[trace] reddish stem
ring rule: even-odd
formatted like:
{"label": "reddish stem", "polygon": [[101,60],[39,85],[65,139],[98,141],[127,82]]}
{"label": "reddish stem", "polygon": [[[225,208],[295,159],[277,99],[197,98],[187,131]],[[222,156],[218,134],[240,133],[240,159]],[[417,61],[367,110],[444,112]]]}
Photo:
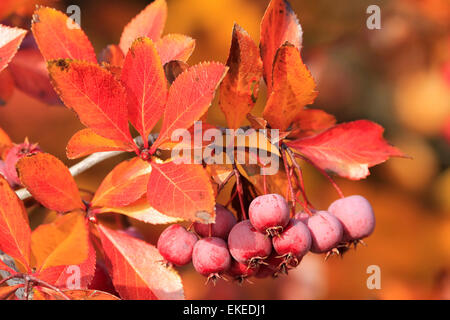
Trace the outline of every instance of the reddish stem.
{"label": "reddish stem", "polygon": [[238,170],[234,164],[233,169],[234,173],[236,177],[236,188],[239,198],[242,215],[243,219],[246,220],[247,220],[247,216],[245,211],[243,199],[243,191],[242,184],[240,178],[240,174]]}
{"label": "reddish stem", "polygon": [[284,148],[281,148],[281,153],[284,165],[288,180],[288,185],[290,193],[290,199],[292,203],[292,206],[291,211],[292,209],[295,213],[295,195],[291,181],[291,171],[289,165],[287,161],[286,152]]}

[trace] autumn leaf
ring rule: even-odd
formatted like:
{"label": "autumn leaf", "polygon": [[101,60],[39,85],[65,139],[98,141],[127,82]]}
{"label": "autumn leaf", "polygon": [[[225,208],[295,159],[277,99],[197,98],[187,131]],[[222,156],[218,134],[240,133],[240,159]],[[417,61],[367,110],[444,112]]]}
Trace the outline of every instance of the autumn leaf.
{"label": "autumn leaf", "polygon": [[14,81],[9,68],[0,72],[0,107],[6,105],[11,98],[14,92],[15,88],[15,86]]}
{"label": "autumn leaf", "polygon": [[242,122],[253,107],[258,96],[260,79],[262,75],[262,64],[257,46],[245,30],[240,27],[239,25],[235,24],[233,30],[231,47],[227,62],[229,69],[220,87],[220,94],[219,99],[220,107],[224,113],[229,127],[233,129],[239,128]]}
{"label": "autumn leaf", "polygon": [[289,138],[292,139],[296,139],[314,135],[331,127],[335,125],[336,121],[335,117],[333,115],[329,114],[322,110],[318,109],[303,109],[294,120],[292,124],[292,128],[290,129]]}
{"label": "autumn leaf", "polygon": [[302,30],[295,13],[287,0],[272,0],[266,10],[261,23],[261,31],[260,48],[264,69],[264,77],[267,84],[269,94],[272,90],[272,67],[274,62],[274,58],[279,47],[286,42],[288,42],[292,44],[300,50],[302,45]]}
{"label": "autumn leaf", "polygon": [[272,128],[276,128],[282,130],[286,130],[295,118],[297,118],[304,110],[304,106],[313,103],[317,95],[317,91],[315,91],[316,85],[309,71],[303,63],[299,52],[297,48],[289,44],[285,44],[279,49],[275,58],[273,73],[273,89],[266,104],[263,115]]}
{"label": "autumn leaf", "polygon": [[208,221],[214,221],[214,195],[210,180],[208,175],[201,165],[187,164],[177,164],[173,162],[168,162],[162,164],[152,163],[152,172],[148,183],[147,194],[147,199],[151,206],[165,215],[173,217],[181,218],[185,220],[198,221],[204,223],[208,223]]}
{"label": "autumn leaf", "polygon": [[126,89],[128,104],[128,116],[131,123],[138,131],[143,138],[144,142],[148,144],[147,139],[149,134],[154,126],[164,113],[164,108],[167,98],[167,82],[162,64],[152,40],[148,38],[138,38],[132,45],[126,56],[124,64],[122,69],[121,80]]}
{"label": "autumn leaf", "polygon": [[60,212],[67,212],[79,209],[84,209],[85,207],[81,199],[78,188],[71,174],[66,166],[58,159],[50,154],[42,153],[38,153],[34,155],[20,159],[16,165],[19,177],[22,183],[39,203],[48,208]]}
{"label": "autumn leaf", "polygon": [[162,63],[164,65],[170,61],[174,60],[186,62],[192,54],[195,48],[195,40],[188,36],[180,34],[168,34],[156,42],[156,48]]}
{"label": "autumn leaf", "polygon": [[75,265],[83,263],[88,258],[89,254],[88,231],[85,218],[82,212],[75,212],[60,216],[53,222],[49,224],[45,224],[41,225],[34,230],[31,237],[31,247],[33,265],[39,273],[48,268],[53,267],[67,265]]}
{"label": "autumn leaf", "polygon": [[119,213],[125,215],[134,219],[142,221],[146,223],[155,224],[165,224],[174,223],[182,221],[180,218],[170,217],[163,214],[158,211],[149,204],[146,197],[142,197],[142,198],[131,204],[127,206],[121,207],[104,207],[99,209],[98,213],[110,213],[108,212]]}
{"label": "autumn leaf", "polygon": [[322,169],[334,172],[339,175],[354,180],[362,179],[366,177],[370,174],[368,168],[385,161],[390,157],[403,157],[405,156],[401,151],[387,143],[383,138],[383,127],[377,124],[367,120],[360,120],[337,125],[317,135],[285,143],[295,151],[302,154]]}
{"label": "autumn leaf", "polygon": [[0,251],[4,252],[13,258],[18,260],[25,266],[29,266],[30,255],[31,232],[27,218],[27,214],[24,206],[15,193],[10,187],[8,183],[2,175],[0,175]]}
{"label": "autumn leaf", "polygon": [[32,24],[31,28],[39,48],[45,60],[62,59],[66,59],[83,60],[88,62],[97,63],[95,52],[88,38],[78,25],[70,18],[63,13],[52,8],[44,7],[38,7],[33,15]]}
{"label": "autumn leaf", "polygon": [[127,24],[124,29],[121,36],[119,45],[123,52],[127,53],[130,46],[138,37],[147,37],[156,42],[161,37],[167,17],[167,5],[165,0],[156,0],[150,4]]}
{"label": "autumn leaf", "polygon": [[173,132],[178,129],[187,129],[206,112],[214,97],[215,90],[225,75],[227,69],[223,64],[212,62],[198,64],[191,67],[177,77],[170,88],[167,102],[164,114],[163,124],[159,135],[152,147],[150,153],[154,152],[158,146],[170,139]]}
{"label": "autumn leaf", "polygon": [[6,300],[12,295],[16,292],[16,290],[24,286],[23,284],[17,284],[19,285],[10,286],[0,287],[0,300]]}
{"label": "autumn leaf", "polygon": [[125,161],[116,166],[105,178],[97,190],[90,204],[95,207],[122,207],[134,202],[140,198],[146,191],[152,166],[147,162],[136,157],[128,161]]}
{"label": "autumn leaf", "polygon": [[[97,290],[83,289],[77,289],[75,290],[62,290],[61,292],[71,300],[119,300],[121,299],[109,293]],[[41,287],[35,287],[33,291],[33,300],[67,300],[61,293],[49,288]]]}
{"label": "autumn leaf", "polygon": [[9,136],[4,130],[0,128],[0,159],[3,158],[4,158],[5,154],[4,153],[12,146],[12,142]]}
{"label": "autumn leaf", "polygon": [[87,128],[79,131],[74,134],[69,141],[66,147],[66,154],[69,159],[74,159],[78,158],[98,152],[113,151],[132,151],[134,150],[130,145],[117,140],[108,139],[96,134],[91,128]]}
{"label": "autumn leaf", "polygon": [[180,277],[172,268],[168,268],[160,263],[163,258],[155,247],[143,241],[130,236],[126,234],[111,230],[101,225],[98,226],[102,244],[106,255],[109,261],[113,283],[115,288],[123,299],[142,300],[154,299],[167,300],[179,300],[184,299],[183,289]]}
{"label": "autumn leaf", "polygon": [[11,274],[15,273],[16,271],[14,270],[10,267],[4,262],[0,258],[0,270],[3,270],[9,272]]}
{"label": "autumn leaf", "polygon": [[96,133],[106,138],[132,144],[133,140],[130,134],[127,119],[127,111],[125,90],[121,84],[116,80],[112,74],[99,66],[94,64],[81,61],[67,60],[53,60],[48,62],[48,68],[53,85],[66,106],[74,110],[78,115],[82,123],[93,130]]}
{"label": "autumn leaf", "polygon": [[14,28],[6,26],[0,24],[0,72],[7,67],[8,64],[16,53],[27,31],[23,29],[18,28]]}

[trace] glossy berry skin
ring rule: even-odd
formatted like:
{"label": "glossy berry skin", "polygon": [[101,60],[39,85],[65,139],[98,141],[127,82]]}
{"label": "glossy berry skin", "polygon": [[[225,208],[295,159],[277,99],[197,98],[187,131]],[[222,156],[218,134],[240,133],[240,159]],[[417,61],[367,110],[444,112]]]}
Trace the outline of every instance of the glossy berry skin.
{"label": "glossy berry skin", "polygon": [[279,256],[284,256],[296,259],[297,261],[307,253],[310,249],[312,244],[312,240],[310,232],[308,228],[304,223],[299,220],[292,218],[294,219],[290,219],[289,223],[280,235],[273,238],[272,241],[274,249]]}
{"label": "glossy berry skin", "polygon": [[[218,237],[227,240],[229,232],[232,228],[237,222],[237,221],[233,213],[228,210],[220,204],[216,204],[215,209],[215,223],[211,226],[212,231],[211,236],[214,237]],[[196,222],[194,225],[194,230],[202,237],[209,237],[209,233],[210,225],[208,224],[204,224]]]}
{"label": "glossy berry skin", "polygon": [[186,230],[182,225],[174,224],[165,229],[161,234],[158,240],[157,245],[158,250],[165,260],[170,263],[179,266],[186,265],[191,261],[193,249],[198,239],[195,234]]}
{"label": "glossy berry skin", "polygon": [[375,225],[375,218],[373,210],[368,200],[361,196],[357,195],[353,195],[348,197],[342,198],[335,201],[329,206],[328,211],[337,217],[337,218],[342,224],[344,231],[344,241],[352,241],[361,239],[367,237],[373,232]]}
{"label": "glossy berry skin", "polygon": [[230,268],[231,264],[231,259],[226,242],[223,239],[215,237],[210,237],[208,238],[204,238],[200,240],[195,244],[193,252],[192,259],[193,265],[196,271],[202,275],[206,276],[217,275],[222,273],[226,271]]}
{"label": "glossy berry skin", "polygon": [[277,234],[279,232],[288,224],[290,217],[289,206],[285,198],[278,194],[269,194],[256,197],[251,203],[249,209],[249,218],[252,225],[261,232],[271,235]]}
{"label": "glossy berry skin", "polygon": [[269,256],[272,251],[272,244],[270,238],[256,230],[252,225],[249,220],[244,220],[235,225],[230,232],[228,239],[228,247],[233,258],[239,262],[249,265],[250,264],[257,260],[262,260]]}
{"label": "glossy berry skin", "polygon": [[312,216],[304,217],[303,214],[296,216],[299,217],[303,216],[300,220],[307,225],[311,235],[312,241],[311,251],[315,253],[322,253],[327,252],[334,248],[342,241],[343,237],[343,228],[341,224],[337,218],[333,215],[326,211],[318,211]]}

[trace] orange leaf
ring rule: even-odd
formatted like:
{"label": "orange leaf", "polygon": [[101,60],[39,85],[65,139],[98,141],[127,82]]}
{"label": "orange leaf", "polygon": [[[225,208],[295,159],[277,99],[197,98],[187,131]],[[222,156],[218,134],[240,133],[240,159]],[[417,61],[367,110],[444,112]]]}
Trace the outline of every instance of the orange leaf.
{"label": "orange leaf", "polygon": [[122,207],[134,202],[140,198],[146,191],[152,166],[147,162],[136,157],[129,161],[125,161],[116,166],[105,178],[97,190],[91,203],[95,207]]}
{"label": "orange leaf", "polygon": [[305,105],[313,103],[317,95],[315,89],[316,85],[309,71],[303,63],[297,48],[289,44],[285,44],[279,49],[275,58],[273,73],[273,90],[268,100],[263,113],[264,118],[268,121],[272,128],[276,128],[282,130],[286,130],[295,118],[302,112]]}
{"label": "orange leaf", "polygon": [[186,129],[192,126],[194,122],[198,119],[206,112],[214,97],[215,90],[225,75],[227,68],[223,65],[219,63],[210,62],[196,65],[188,69],[177,77],[170,88],[166,107],[164,113],[164,118],[161,131],[157,139],[150,150],[152,154],[160,144],[169,140],[173,132],[178,129]]}
{"label": "orange leaf", "polygon": [[71,174],[66,166],[58,159],[50,154],[42,153],[38,153],[34,155],[20,159],[16,166],[20,180],[37,201],[47,208],[60,212],[67,212],[84,208],[79,192],[78,188]]}
{"label": "orange leaf", "polygon": [[148,202],[146,197],[142,197],[142,198],[131,204],[127,206],[121,207],[107,207],[101,208],[99,213],[106,213],[111,212],[123,214],[134,219],[142,221],[146,223],[155,224],[167,224],[182,221],[182,219],[167,216],[161,213],[152,207]]}
{"label": "orange leaf", "polygon": [[238,25],[236,23],[234,26],[230,51],[227,63],[229,70],[220,87],[220,106],[225,115],[229,127],[233,129],[239,128],[242,122],[253,107],[257,99],[259,88],[259,84],[262,73],[262,64],[257,46],[245,30]]}
{"label": "orange leaf", "polygon": [[82,157],[96,152],[113,151],[133,151],[133,149],[130,145],[117,140],[108,139],[96,134],[91,128],[87,128],[79,131],[74,134],[69,141],[66,147],[66,154],[69,159],[74,159]]}
{"label": "orange leaf", "polygon": [[331,127],[335,125],[336,121],[335,117],[333,115],[329,114],[322,110],[318,109],[304,109],[294,120],[292,124],[292,128],[288,138],[293,139],[314,135]]}
{"label": "orange leaf", "polygon": [[108,46],[104,48],[101,52],[99,56],[99,61],[107,63],[113,66],[116,66],[121,67],[123,64],[125,57],[124,53],[122,51],[119,46],[115,45],[108,45]]}
{"label": "orange leaf", "polygon": [[74,59],[97,63],[95,52],[88,38],[78,25],[70,18],[63,13],[52,8],[44,7],[38,7],[33,14],[32,25],[32,31],[40,50],[45,60],[60,59]]}
{"label": "orange leaf", "polygon": [[0,251],[4,252],[13,258],[18,260],[25,266],[29,265],[30,254],[31,232],[27,218],[27,214],[24,206],[15,193],[10,187],[7,181],[0,174]]}
{"label": "orange leaf", "polygon": [[168,268],[161,263],[162,257],[154,246],[126,234],[111,230],[99,224],[98,227],[102,244],[109,262],[110,272],[115,288],[123,299],[140,300],[156,299],[167,300],[179,300],[184,299],[183,289],[180,277],[172,268]]}
{"label": "orange leaf", "polygon": [[65,215],[59,216],[53,223],[41,225],[34,230],[31,237],[31,245],[33,264],[37,271],[40,272],[48,268],[53,267],[67,265],[76,265],[85,262],[89,255],[88,231],[85,218],[82,212],[74,212]]}
{"label": "orange leaf", "polygon": [[[76,290],[62,290],[63,293],[72,300],[119,300],[121,299],[109,293],[97,290],[83,289],[78,289]],[[33,300],[65,300],[65,298],[58,292],[52,289],[47,288],[43,287],[35,287],[33,293]]]}
{"label": "orange leaf", "polygon": [[167,97],[167,83],[162,64],[152,40],[148,38],[138,38],[132,45],[126,56],[122,71],[121,79],[126,89],[128,102],[128,114],[131,124],[136,128],[143,138],[144,142],[147,142],[147,138],[154,126],[161,117],[163,113]]}
{"label": "orange leaf", "polygon": [[156,43],[156,47],[162,63],[164,65],[168,62],[174,60],[186,62],[192,54],[195,48],[195,40],[188,36],[180,34],[167,34]]}
{"label": "orange leaf", "polygon": [[147,191],[147,198],[150,205],[163,214],[173,217],[181,218],[185,220],[198,221],[203,223],[207,223],[214,220],[215,213],[214,208],[215,203],[213,189],[208,175],[201,165],[189,164],[177,164],[173,162],[169,162],[161,164],[152,163],[152,171],[149,181]]}
{"label": "orange leaf", "polygon": [[9,136],[4,130],[0,128],[0,159],[3,158],[5,152],[12,146],[12,142]]}
{"label": "orange leaf", "polygon": [[295,13],[287,0],[271,0],[271,1],[265,12],[264,16],[261,23],[261,35],[260,44],[261,56],[263,61],[264,71],[264,77],[268,87],[268,92],[270,93],[272,89],[272,67],[274,62],[274,58],[279,47],[286,42],[288,42],[292,44],[300,50],[302,43],[302,30]]}
{"label": "orange leaf", "polygon": [[19,285],[10,286],[0,287],[0,300],[8,300],[9,297],[16,292],[16,290],[23,286],[23,284],[17,284]]}
{"label": "orange leaf", "polygon": [[127,114],[126,97],[124,88],[114,77],[111,73],[97,65],[80,61],[64,60],[53,60],[48,63],[48,68],[52,82],[59,95],[67,107],[74,109],[77,113],[82,123],[93,130],[97,134],[109,139],[122,141],[126,143],[133,143],[129,130],[127,118]]}
{"label": "orange leaf", "polygon": [[5,69],[8,64],[16,53],[27,31],[19,28],[14,28],[6,26],[0,24],[0,72]]}
{"label": "orange leaf", "polygon": [[167,5],[165,0],[156,0],[150,4],[127,24],[124,29],[121,36],[119,45],[123,52],[127,53],[129,48],[134,41],[136,39],[140,37],[147,37],[156,42],[161,37],[167,16]]}
{"label": "orange leaf", "polygon": [[14,92],[15,86],[13,78],[9,68],[0,72],[0,107],[6,105],[12,96]]}

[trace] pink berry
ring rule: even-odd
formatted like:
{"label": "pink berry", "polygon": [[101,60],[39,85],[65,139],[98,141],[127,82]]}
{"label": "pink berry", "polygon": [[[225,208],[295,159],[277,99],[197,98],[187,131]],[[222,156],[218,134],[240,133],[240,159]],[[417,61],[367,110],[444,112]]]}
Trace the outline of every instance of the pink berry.
{"label": "pink berry", "polygon": [[285,272],[284,265],[284,259],[276,254],[277,253],[272,253],[264,262],[264,264],[261,264],[258,269],[254,276],[255,277],[260,279],[269,277],[270,276],[276,278],[281,272]]}
{"label": "pink berry", "polygon": [[[228,210],[220,204],[216,204],[215,209],[216,216],[215,217],[215,223],[212,224],[211,231],[212,231],[211,236],[214,237],[218,237],[227,240],[229,232],[232,228],[237,222],[237,221],[233,213]],[[208,224],[204,224],[196,222],[194,226],[195,231],[202,237],[210,237],[209,233],[210,225]]]}
{"label": "pink berry", "polygon": [[16,163],[22,158],[28,155],[35,154],[42,151],[37,144],[33,144],[29,143],[27,139],[23,143],[15,145],[9,150],[5,158],[4,163],[4,173],[10,185],[13,186],[20,185],[21,183],[18,177],[16,169]]}
{"label": "pink berry", "polygon": [[361,196],[357,195],[351,196],[336,200],[329,206],[328,211],[337,217],[337,218],[342,224],[344,231],[344,241],[352,241],[359,240],[368,236],[373,232],[375,225],[375,218],[373,210],[368,200]]}
{"label": "pink berry", "polygon": [[231,257],[226,243],[223,239],[215,237],[210,237],[208,238],[204,238],[200,240],[195,244],[192,256],[193,265],[196,271],[202,275],[207,276],[209,280],[214,280],[230,268],[231,262]]}
{"label": "pink berry", "polygon": [[191,232],[186,230],[182,225],[174,224],[165,229],[161,234],[159,238],[157,243],[157,247],[160,253],[168,263],[170,263],[179,266],[185,265],[191,261],[194,246],[198,239],[196,235]]}
{"label": "pink berry", "polygon": [[300,220],[307,225],[310,232],[312,238],[312,242],[311,251],[315,253],[322,253],[327,252],[334,248],[342,241],[343,233],[343,228],[341,224],[337,218],[333,215],[326,211],[318,211],[312,216],[306,217],[302,214],[297,216],[304,216]]}
{"label": "pink berry", "polygon": [[267,234],[273,236],[281,232],[286,225],[288,224],[290,216],[288,203],[280,194],[268,194],[256,197],[251,203],[249,209],[249,218],[252,225],[259,231]]}
{"label": "pink berry", "polygon": [[273,246],[278,255],[284,257],[287,264],[293,266],[297,266],[299,261],[310,249],[312,244],[312,240],[310,232],[308,228],[304,223],[299,220],[295,219],[290,219],[290,222],[280,235],[273,238],[272,240]]}
{"label": "pink berry", "polygon": [[261,263],[263,260],[269,256],[272,250],[272,244],[270,239],[253,227],[249,220],[244,220],[235,225],[230,232],[228,239],[228,244],[230,252],[234,259],[251,267],[254,267]]}
{"label": "pink berry", "polygon": [[228,270],[228,274],[232,276],[233,278],[241,283],[247,278],[250,277],[257,272],[257,268],[249,268],[248,265],[237,261],[233,259],[231,265],[230,269]]}

